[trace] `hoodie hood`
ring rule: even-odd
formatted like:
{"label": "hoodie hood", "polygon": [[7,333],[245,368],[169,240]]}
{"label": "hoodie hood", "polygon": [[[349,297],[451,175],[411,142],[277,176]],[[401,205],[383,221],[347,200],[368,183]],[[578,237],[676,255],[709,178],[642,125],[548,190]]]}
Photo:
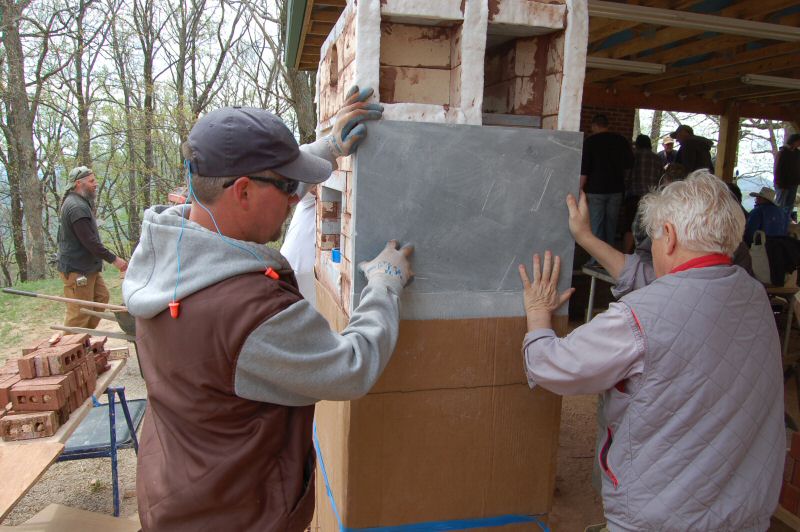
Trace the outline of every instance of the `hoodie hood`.
{"label": "hoodie hood", "polygon": [[148,319],[167,309],[175,294],[175,286],[178,273],[178,241],[183,220],[183,233],[180,243],[180,277],[177,289],[177,301],[207,287],[234,276],[254,272],[263,272],[270,267],[279,273],[283,271],[292,272],[289,264],[279,251],[260,244],[228,238],[211,231],[188,219],[191,205],[155,206],[145,211],[140,241],[131,258],[122,287],[123,299],[130,313],[137,317]]}

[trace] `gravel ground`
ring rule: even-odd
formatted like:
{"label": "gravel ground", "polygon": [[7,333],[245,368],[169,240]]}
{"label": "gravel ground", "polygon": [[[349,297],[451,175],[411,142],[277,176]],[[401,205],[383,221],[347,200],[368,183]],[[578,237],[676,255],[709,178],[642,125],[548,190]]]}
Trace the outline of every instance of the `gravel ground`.
{"label": "gravel ground", "polygon": [[[50,504],[55,503],[105,514],[113,515],[113,501],[110,458],[98,458],[54,463],[42,477],[20,501],[2,523],[4,525],[17,525],[27,520]],[[137,503],[135,493],[136,456],[133,449],[125,449],[118,452],[118,465],[120,493],[120,515],[124,517],[135,515],[137,511]],[[107,344],[114,347],[123,346],[130,346],[130,356],[126,365],[113,382],[114,386],[125,386],[127,399],[146,398],[146,389],[140,373],[134,346],[122,340],[109,339]],[[102,321],[99,329],[117,330],[116,325],[105,326],[108,322]],[[108,399],[100,397],[100,401],[104,402]]]}

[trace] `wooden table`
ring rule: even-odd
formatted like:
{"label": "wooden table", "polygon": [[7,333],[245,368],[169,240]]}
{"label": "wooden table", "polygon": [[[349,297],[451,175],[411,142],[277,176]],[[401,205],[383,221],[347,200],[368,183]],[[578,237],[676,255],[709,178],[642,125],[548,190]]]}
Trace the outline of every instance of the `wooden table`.
{"label": "wooden table", "polygon": [[[92,408],[92,400],[88,397],[52,437],[10,442],[0,441],[0,478],[3,484],[0,494],[0,520],[4,519],[14,506],[40,478],[61,453],[67,440]],[[126,359],[110,360],[110,369],[98,376],[94,395],[101,395],[120,372],[126,363]]]}

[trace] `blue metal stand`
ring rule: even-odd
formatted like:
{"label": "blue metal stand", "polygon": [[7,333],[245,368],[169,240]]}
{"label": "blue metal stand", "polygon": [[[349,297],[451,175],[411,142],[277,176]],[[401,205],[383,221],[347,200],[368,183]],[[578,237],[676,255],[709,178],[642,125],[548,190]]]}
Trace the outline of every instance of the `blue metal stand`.
{"label": "blue metal stand", "polygon": [[[119,516],[120,506],[120,498],[118,482],[118,470],[117,449],[133,447],[138,456],[138,440],[136,434],[136,430],[143,417],[146,404],[146,400],[134,400],[129,403],[125,398],[125,387],[109,387],[106,391],[108,398],[108,405],[96,405],[67,442],[64,450],[57,461],[63,461],[107,457],[111,457],[114,516]],[[117,395],[119,399],[119,405],[125,418],[126,426],[119,440],[116,427],[117,405],[115,404]],[[104,431],[105,419],[104,407],[109,409],[107,419],[108,429]]]}

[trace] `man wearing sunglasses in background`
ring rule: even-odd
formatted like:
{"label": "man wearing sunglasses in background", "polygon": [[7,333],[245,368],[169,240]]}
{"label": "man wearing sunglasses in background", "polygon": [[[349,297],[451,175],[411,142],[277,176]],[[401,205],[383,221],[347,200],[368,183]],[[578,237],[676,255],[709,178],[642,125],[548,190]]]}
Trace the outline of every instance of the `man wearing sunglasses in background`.
{"label": "man wearing sunglasses in background", "polygon": [[150,400],[138,456],[137,493],[142,530],[171,530],[304,531],[313,516],[315,455],[312,443],[313,405],[320,400],[348,400],[367,394],[385,367],[397,341],[400,293],[412,274],[409,261],[410,245],[398,250],[394,240],[373,260],[360,266],[369,281],[347,327],[338,335],[299,293],[291,267],[277,250],[262,245],[280,238],[283,223],[297,199],[299,181],[310,186],[328,179],[337,156],[347,155],[367,131],[361,121],[380,118],[381,106],[364,103],[371,93],[355,91],[338,115],[331,135],[301,149],[282,120],[264,110],[227,107],[207,114],[195,124],[184,147],[191,205],[149,208],[145,213],[141,240],[132,257],[122,292],[129,310],[136,318],[139,357]]}

